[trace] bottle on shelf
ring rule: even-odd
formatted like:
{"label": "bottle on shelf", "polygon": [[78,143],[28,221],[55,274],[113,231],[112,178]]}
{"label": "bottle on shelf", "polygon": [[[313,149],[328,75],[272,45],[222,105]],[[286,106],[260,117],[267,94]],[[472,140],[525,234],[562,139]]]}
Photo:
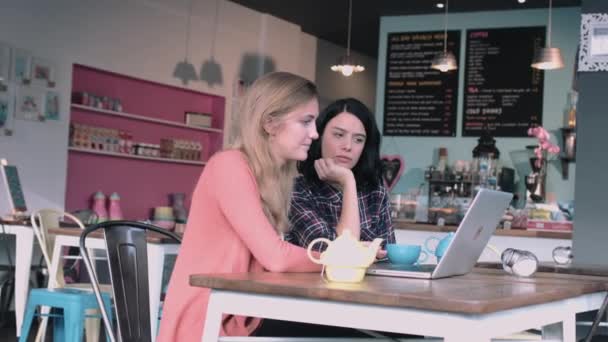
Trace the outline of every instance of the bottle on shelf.
{"label": "bottle on shelf", "polygon": [[447,148],[443,147],[439,147],[439,155],[437,169],[442,175],[446,172],[448,164],[448,155]]}
{"label": "bottle on shelf", "polygon": [[97,222],[103,222],[108,220],[108,214],[106,208],[106,197],[102,191],[98,191],[94,194],[92,210],[94,211],[97,216]]}
{"label": "bottle on shelf", "polygon": [[578,92],[574,90],[572,90],[569,95],[570,108],[568,112],[567,121],[567,127],[570,128],[575,128],[576,126],[576,116],[577,108],[578,96]]}
{"label": "bottle on shelf", "polygon": [[113,192],[109,198],[109,207],[108,205],[109,211],[109,219],[112,220],[119,220],[123,219],[123,216],[122,211],[120,205],[120,197],[117,192]]}
{"label": "bottle on shelf", "polygon": [[185,200],[185,193],[170,193],[170,197],[172,205],[174,218],[176,223],[186,223],[188,214],[184,204]]}

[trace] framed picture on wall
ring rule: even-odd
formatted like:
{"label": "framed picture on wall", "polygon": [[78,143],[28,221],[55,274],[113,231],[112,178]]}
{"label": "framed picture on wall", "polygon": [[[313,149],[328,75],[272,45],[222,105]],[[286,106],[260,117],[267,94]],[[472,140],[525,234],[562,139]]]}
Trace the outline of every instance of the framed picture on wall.
{"label": "framed picture on wall", "polygon": [[11,67],[12,72],[11,76],[12,80],[18,83],[29,84],[31,77],[31,60],[32,58],[29,52],[21,49],[14,49],[12,56],[12,60]]}
{"label": "framed picture on wall", "polygon": [[55,87],[55,70],[56,68],[54,64],[47,60],[36,57],[32,58],[31,76],[32,82],[38,85],[51,88]]}
{"label": "framed picture on wall", "polygon": [[9,79],[10,65],[10,53],[11,51],[10,46],[4,43],[0,42],[0,92],[7,88],[8,83]]}
{"label": "framed picture on wall", "polygon": [[45,97],[44,114],[45,119],[50,120],[59,120],[60,116],[60,97],[58,92],[54,91],[46,91]]}
{"label": "framed picture on wall", "polygon": [[44,121],[45,119],[44,111],[45,97],[45,90],[37,87],[19,86],[17,90],[15,109],[15,118],[20,120],[39,121]]}
{"label": "framed picture on wall", "polygon": [[13,102],[14,96],[12,96],[12,88],[8,87],[5,91],[0,92],[0,136],[9,136],[13,134],[13,114],[14,104]]}
{"label": "framed picture on wall", "polygon": [[578,71],[608,71],[608,13],[591,13],[587,14],[582,14],[581,25],[581,42],[579,52]]}

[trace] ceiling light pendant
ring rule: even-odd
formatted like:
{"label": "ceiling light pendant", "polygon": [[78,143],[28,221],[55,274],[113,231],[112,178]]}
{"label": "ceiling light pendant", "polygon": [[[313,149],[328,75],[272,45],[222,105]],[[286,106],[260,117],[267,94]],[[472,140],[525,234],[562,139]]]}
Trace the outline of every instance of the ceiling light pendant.
{"label": "ceiling light pendant", "polygon": [[340,57],[335,65],[331,66],[331,70],[335,72],[341,72],[343,76],[347,77],[351,75],[356,72],[361,72],[365,70],[365,67],[361,65],[355,63],[350,55],[351,26],[352,16],[352,0],[349,0],[349,6],[348,27],[347,48],[345,56]]}
{"label": "ceiling light pendant", "polygon": [[436,55],[431,64],[431,68],[438,70],[442,72],[447,72],[452,70],[456,70],[458,66],[457,65],[456,59],[452,52],[444,51]]}
{"label": "ceiling light pendant", "polygon": [[190,26],[193,0],[190,0],[189,8],[187,18],[186,35],[185,54],[184,61],[180,61],[175,65],[173,73],[173,77],[177,78],[181,80],[183,85],[187,85],[190,81],[194,81],[198,80],[198,76],[195,68],[193,64],[189,62],[188,57],[189,53],[190,33]]}
{"label": "ceiling light pendant", "polygon": [[547,70],[559,69],[564,67],[564,64],[560,49],[551,47],[551,40],[552,18],[552,0],[549,0],[549,10],[548,27],[547,42],[545,47],[536,50],[531,67],[536,69]]}
{"label": "ceiling light pendant", "polygon": [[452,70],[456,70],[458,67],[456,59],[453,53],[447,51],[447,37],[448,15],[448,0],[446,0],[445,3],[444,28],[444,36],[443,51],[436,55],[433,59],[431,63],[431,68],[438,70],[441,72],[447,72]]}

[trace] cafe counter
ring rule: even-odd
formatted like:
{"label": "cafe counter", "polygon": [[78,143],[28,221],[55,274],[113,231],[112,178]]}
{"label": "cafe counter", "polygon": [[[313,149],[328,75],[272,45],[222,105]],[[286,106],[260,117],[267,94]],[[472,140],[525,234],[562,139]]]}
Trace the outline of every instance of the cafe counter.
{"label": "cafe counter", "polygon": [[[495,233],[490,240],[489,244],[495,247],[500,252],[507,248],[515,248],[527,250],[533,252],[541,262],[548,262],[552,261],[552,252],[555,247],[562,246],[572,246],[572,232],[542,231],[535,231],[519,229],[497,229]],[[433,224],[419,223],[401,220],[393,220],[396,238],[398,243],[409,244],[419,244],[423,246],[428,238],[432,236],[441,238],[451,232],[455,232],[458,226],[438,226]],[[497,254],[490,249],[486,247],[479,260],[481,262],[497,262],[501,259]],[[429,261],[434,262],[434,256],[429,256]]]}
{"label": "cafe counter", "polygon": [[[521,229],[504,229],[498,228],[495,233],[496,236],[529,237],[527,238],[543,238],[566,239],[572,239],[572,232],[550,231],[537,231]],[[438,226],[434,224],[422,223],[418,223],[402,220],[393,220],[394,229],[434,232],[456,232],[457,226],[448,225],[444,226]]]}

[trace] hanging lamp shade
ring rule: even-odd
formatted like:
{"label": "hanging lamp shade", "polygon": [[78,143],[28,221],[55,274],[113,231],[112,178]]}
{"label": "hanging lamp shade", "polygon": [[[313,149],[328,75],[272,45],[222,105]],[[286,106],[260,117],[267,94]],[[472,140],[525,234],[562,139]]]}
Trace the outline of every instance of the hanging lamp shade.
{"label": "hanging lamp shade", "polygon": [[187,85],[189,81],[194,81],[198,80],[198,76],[195,68],[193,64],[186,59],[184,61],[180,61],[175,65],[173,73],[173,77],[180,79],[184,85]]}
{"label": "hanging lamp shade", "polygon": [[531,67],[536,69],[547,70],[559,69],[564,67],[564,64],[560,49],[558,48],[551,47],[552,16],[552,0],[549,0],[549,8],[548,23],[547,42],[545,47],[536,50],[534,56]]}
{"label": "hanging lamp shade", "polygon": [[453,53],[448,51],[446,53],[445,51],[436,55],[431,64],[431,68],[438,70],[442,72],[447,72],[452,70],[456,70],[458,68],[456,59]]}
{"label": "hanging lamp shade", "polygon": [[331,66],[331,70],[336,72],[340,72],[346,77],[350,76],[355,72],[361,72],[365,70],[365,67],[361,65],[355,63],[349,55],[344,56],[340,57],[335,65]]}
{"label": "hanging lamp shade", "polygon": [[335,72],[341,72],[343,76],[350,77],[353,73],[365,71],[365,67],[354,62],[350,55],[351,28],[352,20],[352,0],[349,0],[348,30],[347,37],[347,46],[346,55],[340,57],[335,65],[331,66],[331,70]]}
{"label": "hanging lamp shade", "polygon": [[531,66],[537,69],[546,70],[559,69],[564,67],[564,64],[560,49],[552,47],[545,47],[536,50]]}
{"label": "hanging lamp shade", "polygon": [[198,76],[195,68],[193,64],[188,61],[190,38],[190,23],[191,19],[192,7],[193,0],[191,0],[188,11],[187,18],[185,48],[185,56],[183,61],[180,61],[175,65],[173,73],[173,77],[181,80],[183,85],[187,85],[190,81],[194,81],[198,80]]}
{"label": "hanging lamp shade", "polygon": [[445,10],[444,17],[444,32],[443,51],[439,53],[435,56],[431,62],[431,68],[438,70],[441,72],[446,72],[458,69],[458,67],[456,59],[453,53],[447,50],[447,43],[448,9],[448,0],[446,0],[444,6]]}

